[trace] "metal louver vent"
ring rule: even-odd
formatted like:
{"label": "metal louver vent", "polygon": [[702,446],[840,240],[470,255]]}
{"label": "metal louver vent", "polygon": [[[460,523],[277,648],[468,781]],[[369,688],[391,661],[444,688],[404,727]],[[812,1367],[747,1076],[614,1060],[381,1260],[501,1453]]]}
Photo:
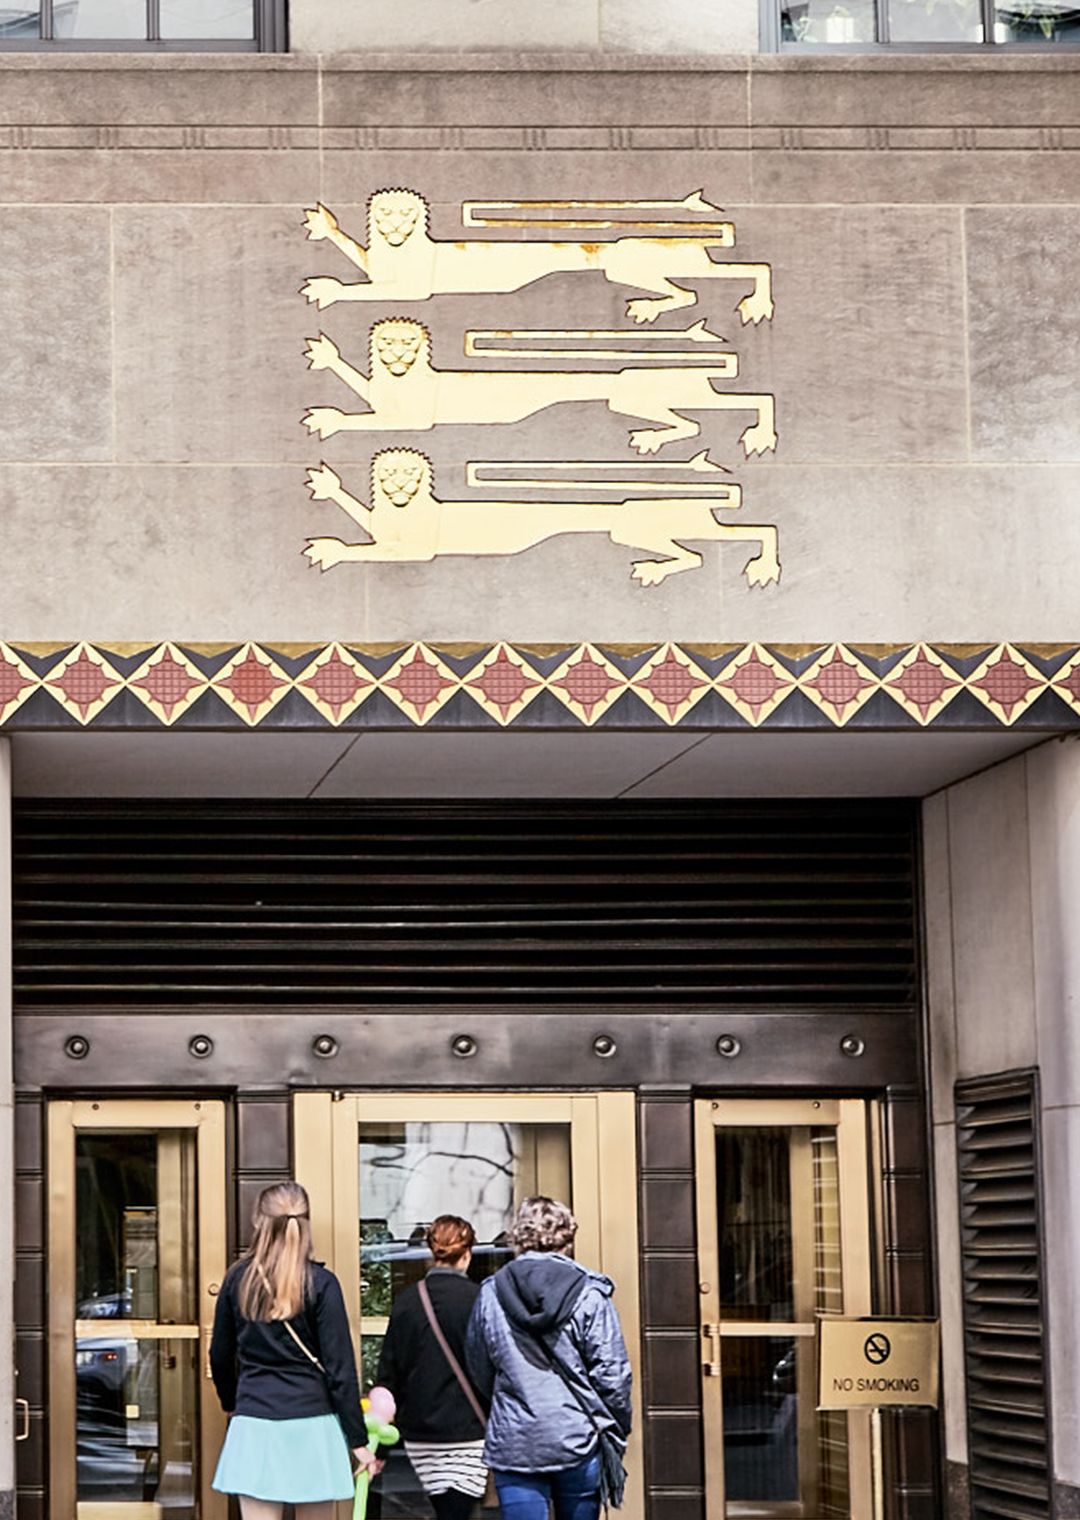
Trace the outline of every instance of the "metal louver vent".
{"label": "metal louver vent", "polygon": [[1038,1100],[1035,1073],[1022,1073],[956,1085],[966,1372],[972,1520],[1049,1520],[1051,1509],[1049,1403],[1046,1376]]}
{"label": "metal louver vent", "polygon": [[600,1001],[628,1006],[689,1004],[911,1011],[916,995],[914,810],[909,803],[479,804],[169,802],[19,803],[15,810],[15,978],[19,1008],[102,1005],[424,1003],[428,1005]]}

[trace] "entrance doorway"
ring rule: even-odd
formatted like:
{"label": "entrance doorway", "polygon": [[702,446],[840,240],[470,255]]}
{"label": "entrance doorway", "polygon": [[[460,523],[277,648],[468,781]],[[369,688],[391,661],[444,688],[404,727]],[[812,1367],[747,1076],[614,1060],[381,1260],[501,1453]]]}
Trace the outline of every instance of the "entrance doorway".
{"label": "entrance doorway", "polygon": [[215,1101],[116,1101],[52,1102],[48,1111],[50,1516],[56,1520],[224,1520],[228,1502],[209,1487],[225,1424],[205,1366],[216,1296],[226,1268],[224,1106]]}
{"label": "entrance doorway", "polygon": [[[310,1192],[314,1240],[341,1281],[355,1334],[365,1388],[372,1384],[393,1298],[423,1275],[428,1261],[423,1229],[439,1213],[454,1213],[471,1220],[478,1236],[471,1275],[479,1280],[497,1270],[512,1255],[506,1235],[519,1201],[542,1192],[569,1202],[579,1223],[575,1254],[583,1263],[608,1273],[617,1284],[616,1302],[635,1373],[635,1399],[639,1400],[638,1355],[639,1339],[635,1106],[633,1093],[574,1094],[474,1093],[304,1094],[294,1097],[294,1173]],[[402,1450],[391,1449],[382,1482],[382,1520],[417,1520],[432,1513]],[[630,1473],[624,1520],[641,1520],[645,1510],[638,1433],[634,1434],[626,1462]]]}
{"label": "entrance doorway", "polygon": [[868,1161],[868,1105],[858,1100],[707,1101],[696,1103],[698,1243],[708,1520],[781,1520],[864,1520],[874,1512],[869,1413],[818,1412],[816,1382],[817,1321],[827,1315],[859,1316],[871,1313],[871,1216]]}

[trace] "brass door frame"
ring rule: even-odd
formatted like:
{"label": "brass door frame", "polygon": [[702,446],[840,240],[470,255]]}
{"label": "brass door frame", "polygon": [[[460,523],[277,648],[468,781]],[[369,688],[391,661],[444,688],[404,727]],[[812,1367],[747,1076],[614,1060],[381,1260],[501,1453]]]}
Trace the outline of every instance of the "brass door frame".
{"label": "brass door frame", "polygon": [[314,1240],[342,1283],[358,1359],[360,1352],[359,1194],[358,1129],[361,1122],[423,1120],[569,1125],[571,1149],[572,1207],[580,1225],[574,1249],[582,1261],[610,1275],[617,1285],[617,1306],[634,1374],[633,1397],[634,1428],[627,1455],[629,1479],[621,1515],[627,1520],[643,1520],[645,1507],[641,1423],[636,1106],[633,1092],[577,1093],[379,1093],[304,1092],[293,1095],[294,1174],[310,1194]]}
{"label": "brass door frame", "polygon": [[[75,1520],[77,1513],[76,1463],[75,1174],[76,1133],[81,1130],[156,1134],[162,1131],[192,1130],[196,1132],[198,1291],[198,1324],[169,1326],[158,1321],[84,1321],[78,1327],[79,1336],[116,1336],[118,1323],[137,1339],[202,1339],[205,1377],[198,1377],[200,1482],[199,1509],[201,1520],[227,1520],[227,1499],[209,1486],[227,1423],[209,1379],[208,1354],[216,1296],[227,1267],[225,1107],[221,1101],[108,1100],[96,1101],[55,1101],[48,1104],[47,1174],[48,1190],[48,1319],[50,1520]],[[139,1504],[114,1506],[119,1516],[135,1520]]]}
{"label": "brass door frame", "polygon": [[[752,1328],[741,1321],[722,1321],[718,1301],[720,1274],[715,1132],[718,1127],[835,1127],[837,1134],[844,1313],[848,1318],[872,1314],[872,1216],[876,1214],[871,1183],[869,1134],[872,1105],[860,1099],[708,1099],[695,1101],[696,1186],[705,1471],[707,1520],[729,1520],[726,1508],[721,1364],[724,1336],[756,1334],[784,1337],[811,1337],[815,1332],[804,1319]],[[874,1514],[873,1456],[869,1412],[858,1410],[848,1412],[848,1455],[851,1514],[857,1518]],[[816,1407],[816,1388],[800,1386],[800,1484],[803,1480],[804,1432],[811,1424]],[[770,1506],[769,1515],[817,1520],[800,1504]],[[793,1226],[797,1226],[798,1198],[793,1198]],[[813,1250],[813,1222],[811,1218],[808,1245]],[[808,1243],[792,1241],[796,1254]],[[810,1190],[805,1188],[804,1205],[811,1199]],[[805,1219],[798,1235],[806,1236]]]}

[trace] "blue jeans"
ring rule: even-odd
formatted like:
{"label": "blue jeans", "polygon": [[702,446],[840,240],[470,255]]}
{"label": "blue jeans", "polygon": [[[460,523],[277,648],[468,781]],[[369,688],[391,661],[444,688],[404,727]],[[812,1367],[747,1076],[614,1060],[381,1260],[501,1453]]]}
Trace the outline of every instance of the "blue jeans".
{"label": "blue jeans", "polygon": [[576,1466],[558,1471],[535,1473],[495,1471],[494,1478],[503,1520],[548,1520],[549,1502],[554,1508],[554,1520],[598,1520],[600,1505],[600,1460],[597,1452]]}

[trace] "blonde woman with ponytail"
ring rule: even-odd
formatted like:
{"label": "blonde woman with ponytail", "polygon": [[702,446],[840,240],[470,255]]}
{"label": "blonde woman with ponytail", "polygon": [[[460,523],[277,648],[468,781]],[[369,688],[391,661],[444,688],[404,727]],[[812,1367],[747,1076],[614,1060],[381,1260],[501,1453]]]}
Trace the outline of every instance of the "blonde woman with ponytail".
{"label": "blonde woman with ponytail", "polygon": [[362,1467],[371,1465],[350,1333],[341,1290],[336,1277],[312,1257],[309,1201],[303,1187],[289,1181],[263,1189],[254,1210],[252,1246],[226,1277],[217,1302],[210,1356],[212,1375],[221,1403],[231,1419],[212,1487],[239,1497],[243,1520],[281,1520],[284,1504],[296,1505],[296,1520],[330,1520],[333,1501],[352,1497],[354,1484],[349,1449]]}

